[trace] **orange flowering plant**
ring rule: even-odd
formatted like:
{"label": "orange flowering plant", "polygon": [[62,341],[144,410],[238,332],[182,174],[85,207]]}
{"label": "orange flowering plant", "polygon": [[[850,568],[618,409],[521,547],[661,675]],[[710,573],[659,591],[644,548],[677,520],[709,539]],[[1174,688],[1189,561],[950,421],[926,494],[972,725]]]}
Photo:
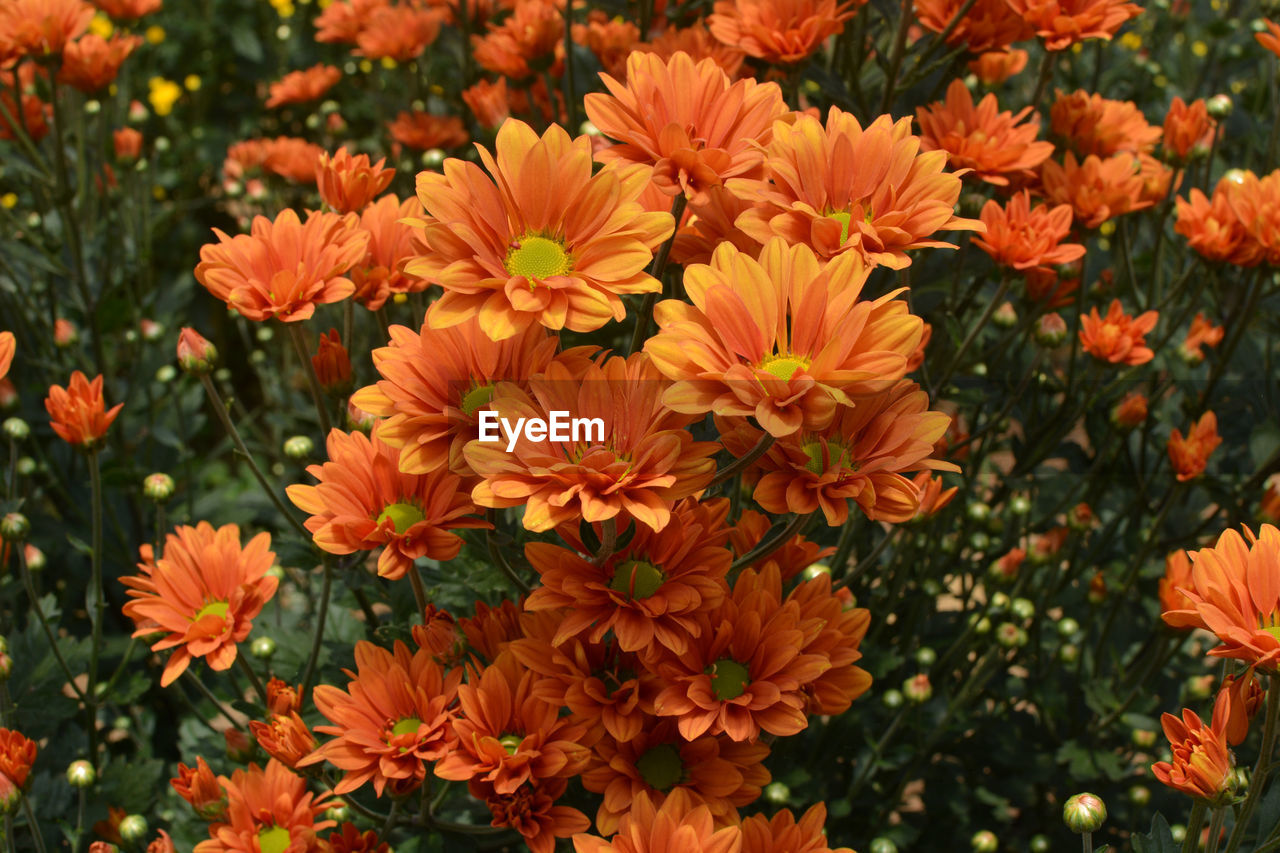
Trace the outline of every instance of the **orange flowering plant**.
{"label": "orange flowering plant", "polygon": [[1280,388],[1275,375],[1280,238],[1280,33],[1273,4],[1046,0],[720,0],[704,3],[580,0],[0,0],[0,832],[12,853],[436,853],[482,850],[770,853],[1059,850],[1073,844],[1146,853],[1267,853],[1280,844]]}

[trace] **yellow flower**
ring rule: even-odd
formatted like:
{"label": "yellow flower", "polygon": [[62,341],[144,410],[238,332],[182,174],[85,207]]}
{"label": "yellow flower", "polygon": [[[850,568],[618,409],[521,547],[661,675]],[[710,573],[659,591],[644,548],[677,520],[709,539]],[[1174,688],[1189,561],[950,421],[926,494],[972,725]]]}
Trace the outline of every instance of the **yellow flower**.
{"label": "yellow flower", "polygon": [[12,209],[18,204],[18,197],[15,193],[9,192],[0,197],[0,205],[6,209]]}
{"label": "yellow flower", "polygon": [[184,78],[183,85],[189,91],[194,92],[200,89],[201,85],[201,79],[198,75],[190,74]]}
{"label": "yellow flower", "polygon": [[164,41],[166,36],[164,28],[157,25],[152,25],[147,28],[144,34],[147,41],[152,44],[158,44]]}
{"label": "yellow flower", "polygon": [[93,33],[105,39],[109,37],[114,31],[114,25],[108,16],[101,12],[97,12],[93,17],[89,26],[89,30]]}
{"label": "yellow flower", "polygon": [[161,77],[152,77],[149,82],[149,101],[156,114],[162,116],[170,115],[174,104],[182,94],[182,88],[176,83]]}

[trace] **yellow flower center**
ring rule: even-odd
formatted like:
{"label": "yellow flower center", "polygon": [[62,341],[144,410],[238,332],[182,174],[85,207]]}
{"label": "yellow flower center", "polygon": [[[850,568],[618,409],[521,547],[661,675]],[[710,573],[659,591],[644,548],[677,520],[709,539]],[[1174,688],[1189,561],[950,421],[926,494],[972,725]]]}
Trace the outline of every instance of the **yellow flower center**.
{"label": "yellow flower center", "polygon": [[415,505],[408,503],[395,503],[386,507],[376,520],[379,527],[388,519],[392,520],[396,534],[401,535],[405,534],[412,525],[425,519],[423,512]]}
{"label": "yellow flower center", "polygon": [[391,728],[390,732],[392,736],[399,736],[411,734],[416,734],[419,728],[423,724],[421,720],[415,717],[406,717],[401,719]]}
{"label": "yellow flower center", "polygon": [[259,832],[258,839],[261,853],[283,853],[288,849],[291,840],[289,831],[285,827],[272,826]]}
{"label": "yellow flower center", "polygon": [[481,385],[472,389],[462,398],[461,407],[466,416],[473,416],[477,410],[491,402],[494,392],[494,385]]}
{"label": "yellow flower center", "polygon": [[511,275],[523,276],[531,281],[567,274],[572,268],[572,259],[561,242],[543,236],[525,236],[513,242],[506,258],[504,266]]}
{"label": "yellow flower center", "polygon": [[766,357],[758,367],[785,381],[790,381],[798,371],[805,370],[809,367],[810,361],[800,356],[789,354],[779,354]]}
{"label": "yellow flower center", "polygon": [[659,568],[647,562],[632,560],[628,560],[619,564],[615,570],[608,588],[619,593],[630,596],[633,600],[642,600],[654,595],[664,582],[665,576]]}
{"label": "yellow flower center", "polygon": [[829,214],[828,218],[839,222],[841,226],[840,244],[843,245],[847,242],[849,234],[851,215],[849,211],[842,211]]}
{"label": "yellow flower center", "polygon": [[731,700],[741,696],[750,680],[748,666],[731,659],[719,659],[709,668],[708,672],[712,677],[711,681],[713,692],[718,700],[723,701]]}
{"label": "yellow flower center", "polygon": [[1264,631],[1270,634],[1280,640],[1280,626],[1268,626],[1263,628]]}
{"label": "yellow flower center", "polygon": [[229,603],[226,601],[214,601],[208,603],[195,614],[193,621],[198,621],[204,617],[211,614],[221,618],[225,619],[229,609]]}
{"label": "yellow flower center", "polygon": [[636,761],[635,766],[645,783],[656,790],[665,792],[676,785],[682,780],[684,773],[683,763],[677,748],[671,744],[661,744],[648,750]]}

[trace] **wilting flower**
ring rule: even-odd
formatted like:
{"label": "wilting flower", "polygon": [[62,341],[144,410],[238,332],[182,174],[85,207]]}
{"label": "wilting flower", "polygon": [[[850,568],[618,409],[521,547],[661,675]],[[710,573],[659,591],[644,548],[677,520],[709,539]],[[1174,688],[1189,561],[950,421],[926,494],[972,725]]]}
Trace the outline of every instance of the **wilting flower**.
{"label": "wilting flower", "polygon": [[293,210],[287,208],[273,221],[261,216],[254,218],[251,234],[232,237],[215,228],[219,243],[203,245],[194,275],[210,292],[250,320],[261,321],[273,318],[289,323],[311,318],[317,305],[339,301],[353,294],[354,284],[344,275],[364,256],[369,238],[367,233],[355,225],[355,218],[346,219],[333,213],[311,213],[304,225]]}
{"label": "wilting flower", "polygon": [[946,152],[951,166],[957,169],[967,169],[983,181],[998,186],[1009,185],[1009,176],[1019,179],[1025,178],[1053,153],[1053,143],[1036,140],[1039,130],[1038,123],[1023,123],[1033,109],[1027,107],[1015,114],[1009,111],[999,112],[995,93],[988,93],[975,107],[971,93],[962,80],[956,79],[948,86],[946,100],[915,110],[921,128],[920,145],[924,151],[942,150]]}
{"label": "wilting flower", "polygon": [[254,619],[275,593],[279,581],[267,573],[275,561],[268,532],[261,532],[242,547],[239,528],[232,523],[216,529],[203,520],[196,527],[180,526],[166,537],[164,550],[154,564],[140,563],[141,575],[121,578],[131,599],[122,609],[136,624],[135,638],[163,634],[151,646],[153,652],[174,649],[161,677],[161,686],[168,686],[185,671],[193,658],[204,657],[212,670],[228,670],[236,659],[237,645],[248,637]]}
{"label": "wilting flower", "polygon": [[123,403],[117,404],[107,411],[103,396],[103,378],[100,374],[90,382],[84,374],[78,370],[73,372],[67,389],[55,384],[51,386],[44,404],[50,418],[52,428],[58,436],[71,445],[86,450],[93,449],[103,438],[123,407]]}
{"label": "wilting flower", "polygon": [[395,174],[394,168],[384,168],[385,158],[371,164],[369,156],[364,154],[353,156],[344,146],[333,157],[324,152],[319,158],[316,168],[317,185],[322,201],[339,214],[343,214],[360,211],[388,187]]}
{"label": "wilting flower", "polygon": [[768,243],[757,262],[728,243],[717,246],[710,266],[696,265],[686,268],[684,282],[692,305],[672,299],[658,303],[653,314],[660,331],[644,345],[659,370],[676,384],[663,396],[668,406],[691,415],[754,416],[767,433],[778,438],[803,428],[821,429],[831,422],[838,404],[851,405],[852,398],[885,390],[906,372],[907,360],[921,338],[922,322],[909,312],[897,289],[875,300],[859,299],[868,273],[859,254],[844,254],[823,265],[807,245],[788,246],[777,237]]}
{"label": "wilting flower", "polygon": [[399,451],[381,441],[376,435],[371,439],[359,431],[347,433],[334,429],[326,439],[328,462],[307,467],[308,472],[320,482],[316,485],[290,485],[287,490],[290,500],[311,516],[304,524],[313,533],[316,546],[329,553],[342,554],[382,548],[378,561],[378,575],[391,579],[402,578],[418,558],[451,560],[459,553],[463,539],[453,530],[489,526],[473,514],[477,510],[462,488],[462,479],[443,468],[424,475],[400,473],[398,463]]}
{"label": "wilting flower", "polygon": [[321,98],[342,79],[342,71],[337,67],[320,63],[308,69],[289,72],[280,80],[269,85],[269,96],[265,104],[268,109],[285,105],[311,102]]}
{"label": "wilting flower", "polygon": [[401,111],[393,122],[388,123],[388,130],[393,140],[411,149],[421,151],[437,148],[444,149],[455,148],[467,143],[468,135],[461,119],[457,116],[439,116],[416,110],[411,112]]}
{"label": "wilting flower", "polygon": [[1100,360],[1115,364],[1122,363],[1131,366],[1143,364],[1151,360],[1155,354],[1146,346],[1145,335],[1154,328],[1158,320],[1158,312],[1149,310],[1135,318],[1125,314],[1119,299],[1113,299],[1104,318],[1094,306],[1089,315],[1081,316],[1080,340],[1084,350]]}
{"label": "wilting flower", "polygon": [[1214,326],[1212,322],[1206,318],[1203,312],[1198,312],[1192,321],[1186,336],[1179,348],[1179,353],[1184,360],[1191,364],[1197,364],[1203,360],[1204,354],[1201,348],[1204,346],[1215,347],[1222,341],[1226,330],[1220,326]]}
{"label": "wilting flower", "polygon": [[641,793],[636,797],[629,812],[622,816],[617,834],[609,841],[590,835],[577,835],[573,837],[575,853],[666,853],[677,850],[697,850],[703,853],[742,853],[741,831],[736,825],[717,828],[710,809],[687,791],[677,787],[657,807],[647,793]]}
{"label": "wilting flower", "polygon": [[193,767],[178,763],[178,776],[169,781],[176,793],[190,804],[199,816],[207,820],[215,819],[224,812],[226,804],[226,795],[218,780],[203,757],[197,756],[197,764]]}
{"label": "wilting flower", "polygon": [[1004,49],[984,51],[968,63],[968,68],[980,81],[989,86],[997,86],[1019,73],[1026,67],[1029,58],[1027,51],[1019,49]]}
{"label": "wilting flower", "polygon": [[1045,197],[1056,204],[1066,203],[1072,206],[1077,222],[1086,228],[1096,228],[1108,219],[1151,206],[1154,201],[1144,198],[1145,184],[1141,171],[1142,161],[1131,153],[1119,153],[1105,159],[1090,154],[1080,163],[1072,152],[1067,152],[1063,165],[1049,159],[1042,164],[1041,175]]}
{"label": "wilting flower", "polygon": [[1150,125],[1141,111],[1133,102],[1112,100],[1082,89],[1069,94],[1058,91],[1050,111],[1051,133],[1066,140],[1072,150],[1080,157],[1094,155],[1104,159],[1120,152],[1135,154],[1150,152],[1163,134],[1160,127]]}
{"label": "wilting flower", "polygon": [[1126,0],[1007,0],[1009,7],[1018,14],[1033,28],[1047,51],[1062,51],[1086,39],[1097,38],[1110,39],[1122,24],[1142,13],[1141,7]]}
{"label": "wilting flower", "polygon": [[312,694],[317,708],[333,725],[316,726],[317,732],[336,736],[299,763],[304,767],[324,760],[345,773],[333,790],[338,794],[348,793],[371,781],[379,797],[389,785],[394,795],[402,795],[416,789],[426,777],[425,762],[439,761],[454,747],[450,707],[456,697],[463,670],[455,669],[446,674],[426,648],[411,652],[404,643],[397,641],[392,652],[362,640],[355,647],[356,672],[345,671],[351,679],[345,691],[329,685],[318,685]]}
{"label": "wilting flower", "polygon": [[1214,187],[1211,200],[1195,187],[1190,190],[1189,199],[1176,198],[1177,219],[1174,230],[1188,239],[1189,246],[1207,260],[1247,267],[1259,265],[1263,258],[1263,248],[1242,222],[1236,208],[1235,199],[1246,192],[1257,191],[1252,181],[1246,189],[1246,171],[1232,170],[1223,176]]}
{"label": "wilting flower", "polygon": [[27,786],[29,774],[38,752],[37,744],[16,730],[0,728],[0,812],[10,815]]}
{"label": "wilting flower", "polygon": [[8,48],[4,52],[14,56],[29,55],[36,57],[62,53],[66,45],[84,33],[94,15],[94,7],[83,0],[8,0],[0,6],[0,47]]}
{"label": "wilting flower", "polygon": [[850,848],[829,848],[824,829],[827,814],[825,804],[818,803],[805,812],[797,822],[790,809],[781,810],[771,820],[761,815],[753,815],[739,824],[743,839],[742,853],[854,853]]}
{"label": "wilting flower", "polygon": [[1191,428],[1185,438],[1179,429],[1175,428],[1172,432],[1168,441],[1168,453],[1174,470],[1179,481],[1191,480],[1201,475],[1206,468],[1208,459],[1214,450],[1220,445],[1222,440],[1217,431],[1216,415],[1211,411],[1207,411]]}
{"label": "wilting flower", "polygon": [[333,820],[316,820],[328,806],[327,795],[315,796],[307,790],[306,780],[279,762],[272,759],[264,769],[251,763],[247,770],[237,768],[230,778],[219,777],[228,798],[225,816],[210,826],[210,839],[197,844],[194,849],[198,853],[308,853],[322,849],[316,833],[336,825]]}
{"label": "wilting flower", "polygon": [[834,0],[718,0],[706,22],[712,35],[720,42],[738,48],[748,55],[771,64],[792,65],[802,62],[822,46],[829,37],[843,32],[845,22],[853,17],[855,7],[867,0],[848,0],[839,4]]}
{"label": "wilting flower", "polygon": [[1083,244],[1063,242],[1070,233],[1073,215],[1070,205],[1049,206],[1039,203],[1032,209],[1029,191],[1024,190],[1010,197],[1003,207],[993,199],[986,202],[981,213],[981,220],[986,227],[985,235],[971,237],[972,242],[988,254],[997,264],[1025,273],[1035,270],[1045,274],[1053,274],[1052,268],[1079,260],[1086,253]]}
{"label": "wilting flower", "polygon": [[295,710],[287,714],[273,714],[267,722],[255,720],[249,722],[249,727],[257,742],[269,756],[291,768],[297,767],[300,760],[312,752],[316,746],[316,740],[310,729]]}
{"label": "wilting flower", "polygon": [[1173,789],[1217,806],[1224,804],[1231,796],[1234,759],[1226,740],[1230,698],[1227,691],[1221,691],[1215,701],[1211,725],[1206,727],[1200,717],[1189,709],[1183,709],[1181,719],[1165,712],[1161,721],[1164,732],[1169,741],[1172,754],[1172,762],[1158,762],[1152,765],[1152,772],[1159,781]]}
{"label": "wilting flower", "polygon": [[916,0],[915,11],[922,26],[936,33],[949,29],[953,21],[957,21],[947,38],[947,44],[954,47],[963,45],[970,53],[985,55],[989,52],[1006,50],[1012,43],[1029,39],[1033,33],[1028,23],[1003,0],[976,0],[961,17],[960,12],[966,7],[965,0]]}
{"label": "wilting flower", "polygon": [[62,65],[58,74],[58,81],[72,86],[82,92],[91,94],[104,88],[115,80],[124,61],[142,41],[140,37],[115,34],[108,40],[94,33],[87,33],[64,47]]}
{"label": "wilting flower", "polygon": [[1205,100],[1197,99],[1187,104],[1179,97],[1175,96],[1164,121],[1162,143],[1166,156],[1177,162],[1185,162],[1199,151],[1205,154],[1212,140],[1215,126],[1214,120],[1210,118]]}

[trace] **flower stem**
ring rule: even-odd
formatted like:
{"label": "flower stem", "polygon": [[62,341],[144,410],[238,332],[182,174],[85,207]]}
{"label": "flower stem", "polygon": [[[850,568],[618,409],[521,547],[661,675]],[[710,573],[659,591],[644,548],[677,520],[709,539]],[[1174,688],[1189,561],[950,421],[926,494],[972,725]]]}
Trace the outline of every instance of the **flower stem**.
{"label": "flower stem", "polygon": [[1207,853],[1217,853],[1220,843],[1222,833],[1222,829],[1226,814],[1226,810],[1225,806],[1218,806],[1213,809],[1211,817],[1207,843]]}
{"label": "flower stem", "polygon": [[1232,832],[1229,838],[1225,853],[1235,853],[1242,844],[1254,811],[1266,785],[1266,778],[1272,766],[1272,760],[1276,745],[1277,725],[1280,720],[1280,676],[1273,674],[1270,678],[1267,695],[1265,720],[1262,737],[1260,752],[1249,781],[1249,791],[1239,812]]}
{"label": "flower stem", "polygon": [[[657,280],[661,290],[662,279],[666,269],[671,249],[677,234],[688,200],[684,193],[679,193],[674,198],[670,212],[674,220],[673,231],[671,235],[662,245],[654,257],[650,270],[650,276]],[[635,353],[642,347],[647,335],[658,293],[652,292],[645,295],[637,319],[630,345],[629,353]]]}
{"label": "flower stem", "polygon": [[425,614],[427,609],[428,604],[424,586],[419,572],[416,565],[410,565],[407,572],[415,599],[415,603],[419,614]]}
{"label": "flower stem", "polygon": [[717,472],[708,487],[709,488],[716,486],[728,480],[747,468],[766,453],[775,442],[775,437],[769,433],[763,433],[753,448],[745,455],[736,459],[726,467]]}
{"label": "flower stem", "polygon": [[773,538],[764,540],[753,549],[733,562],[730,570],[735,571],[755,563],[771,555],[783,546],[794,536],[800,533],[806,528],[813,518],[813,514],[798,514],[793,516],[784,528]]}
{"label": "flower stem", "polygon": [[1198,850],[1200,832],[1203,825],[1207,806],[1203,800],[1196,800],[1188,822],[1187,829],[1182,848],[1182,853],[1194,853]]}
{"label": "flower stem", "polygon": [[30,804],[30,798],[24,794],[22,796],[23,810],[31,833],[36,847],[37,853],[46,853],[47,848],[32,808]]}
{"label": "flower stem", "polygon": [[31,608],[35,613],[56,659],[76,697],[85,703],[87,709],[89,704],[85,694],[78,685],[72,672],[56,641],[55,636],[40,603],[26,559],[24,549],[19,545],[15,545],[14,550],[21,576],[27,592]]}
{"label": "flower stem", "polygon": [[237,653],[236,660],[255,690],[263,706],[267,707],[267,694],[264,685],[250,663],[244,655]]}
{"label": "flower stem", "polygon": [[313,364],[308,353],[308,346],[305,337],[305,331],[300,323],[288,323],[290,338],[307,380],[309,390],[318,415],[323,436],[327,438],[332,428],[331,420],[325,404],[324,394]]}
{"label": "flower stem", "polygon": [[90,611],[92,637],[86,695],[86,704],[89,714],[89,761],[97,767],[97,729],[96,722],[98,670],[102,644],[105,604],[102,575],[103,523],[103,504],[101,475],[99,455],[96,449],[88,454],[91,489],[91,584],[92,606]]}
{"label": "flower stem", "polygon": [[[316,623],[310,652],[304,674],[300,695],[305,696],[311,685],[313,680],[325,629],[332,588],[332,577],[333,573],[330,556],[326,554],[323,560],[323,581],[320,599],[317,605]],[[265,702],[265,691],[263,694]]]}
{"label": "flower stem", "polygon": [[238,730],[244,731],[244,724],[235,717],[230,709],[226,708],[223,704],[189,667],[182,674],[194,685],[199,693],[215,707],[217,713],[226,718],[229,724]]}
{"label": "flower stem", "polygon": [[1093,853],[1092,836],[1092,832],[1085,832],[1081,834],[1082,842],[1082,849],[1083,853]]}

